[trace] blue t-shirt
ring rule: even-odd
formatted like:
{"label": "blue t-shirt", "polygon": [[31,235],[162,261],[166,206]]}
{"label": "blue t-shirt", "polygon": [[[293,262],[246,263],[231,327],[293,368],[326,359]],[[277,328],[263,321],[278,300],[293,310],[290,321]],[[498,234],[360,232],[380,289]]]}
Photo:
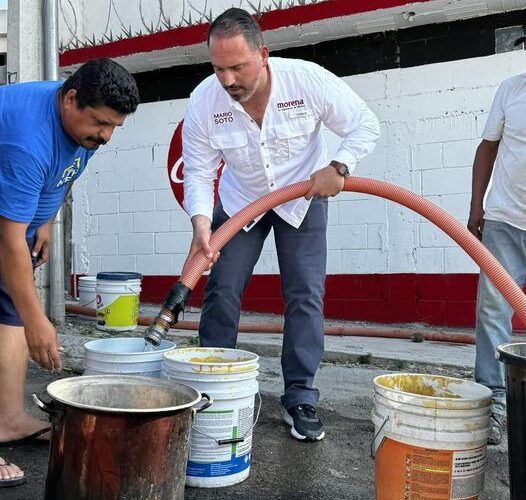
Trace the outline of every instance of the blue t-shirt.
{"label": "blue t-shirt", "polygon": [[69,184],[81,174],[93,153],[75,143],[63,128],[58,109],[57,90],[61,87],[61,82],[36,82],[0,86],[0,216],[17,222],[28,223],[26,237],[33,237],[36,229],[46,223],[56,215],[64,199]]}

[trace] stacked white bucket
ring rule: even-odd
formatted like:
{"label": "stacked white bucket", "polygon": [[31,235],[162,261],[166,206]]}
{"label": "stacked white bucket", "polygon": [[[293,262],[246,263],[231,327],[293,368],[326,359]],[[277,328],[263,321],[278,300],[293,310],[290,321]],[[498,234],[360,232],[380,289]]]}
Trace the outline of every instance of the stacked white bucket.
{"label": "stacked white bucket", "polygon": [[96,288],[97,280],[96,276],[81,276],[78,281],[78,294],[79,306],[84,307],[92,308],[96,308]]}
{"label": "stacked white bucket", "polygon": [[247,351],[216,348],[183,348],[170,351],[165,354],[162,366],[162,377],[190,386],[197,390],[210,396],[214,402],[210,408],[197,414],[192,430],[188,465],[186,475],[186,484],[195,487],[220,487],[239,483],[248,477],[251,463],[252,433],[254,422],[255,396],[258,392],[258,356]]}

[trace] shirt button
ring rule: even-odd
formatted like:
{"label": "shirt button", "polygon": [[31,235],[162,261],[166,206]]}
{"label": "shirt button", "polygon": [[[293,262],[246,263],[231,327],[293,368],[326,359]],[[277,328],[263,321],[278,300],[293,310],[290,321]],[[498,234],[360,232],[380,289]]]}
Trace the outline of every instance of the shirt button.
{"label": "shirt button", "polygon": [[266,164],[266,168],[269,168],[271,166],[268,164]]}
{"label": "shirt button", "polygon": [[265,142],[261,142],[261,146],[264,146],[265,144]]}
{"label": "shirt button", "polygon": [[274,183],[272,183],[271,182],[270,187],[273,187],[274,185]]}

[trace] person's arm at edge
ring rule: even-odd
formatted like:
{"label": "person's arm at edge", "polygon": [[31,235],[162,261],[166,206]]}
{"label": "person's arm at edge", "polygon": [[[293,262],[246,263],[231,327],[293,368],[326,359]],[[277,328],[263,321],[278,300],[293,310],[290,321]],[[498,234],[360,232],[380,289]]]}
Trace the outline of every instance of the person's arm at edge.
{"label": "person's arm at edge", "polygon": [[36,289],[33,274],[30,253],[25,237],[27,227],[27,223],[18,223],[0,216],[0,273],[4,284],[23,322],[26,339],[31,358],[44,368],[58,371],[62,368],[59,352],[59,345],[55,329],[44,313]]}
{"label": "person's arm at edge", "polygon": [[472,171],[472,190],[470,206],[470,211],[467,226],[469,231],[481,241],[482,236],[484,221],[484,199],[492,174],[499,147],[504,131],[504,127],[506,119],[506,104],[509,92],[512,87],[515,80],[512,78],[503,81],[497,89],[491,105],[484,129],[482,133],[482,140],[476,151]]}
{"label": "person's arm at edge", "polygon": [[482,239],[484,210],[483,205],[484,198],[492,173],[497,154],[500,141],[491,141],[483,139],[477,148],[473,164],[472,177],[472,190],[470,206],[470,211],[467,226],[468,230],[480,240]]}

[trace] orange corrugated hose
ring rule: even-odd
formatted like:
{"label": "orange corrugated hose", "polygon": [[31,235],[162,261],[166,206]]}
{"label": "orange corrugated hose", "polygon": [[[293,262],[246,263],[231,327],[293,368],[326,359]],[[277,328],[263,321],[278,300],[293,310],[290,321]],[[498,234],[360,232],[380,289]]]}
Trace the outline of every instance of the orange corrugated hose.
{"label": "orange corrugated hose", "polygon": [[[526,324],[526,296],[491,253],[462,225],[448,213],[428,200],[404,188],[382,181],[357,177],[352,177],[345,180],[344,191],[359,192],[381,197],[398,203],[418,213],[432,222],[447,234],[466,251],[499,290],[510,304],[522,321]],[[304,181],[275,191],[254,202],[228,220],[211,236],[210,245],[214,253],[220,250],[235,234],[256,217],[277,206],[291,200],[305,195],[312,185],[312,181]],[[329,335],[360,336],[410,339],[416,333],[427,340],[463,343],[474,343],[475,339],[471,334],[436,332],[426,330],[409,330],[388,328],[347,326],[325,326],[325,333]],[[192,290],[210,263],[201,251],[193,258],[186,261],[179,281]],[[240,331],[253,332],[282,333],[282,325],[274,324],[248,323],[240,326]],[[66,306],[68,313],[95,316],[95,310],[71,305]],[[183,321],[177,324],[177,328],[197,330],[198,323]],[[139,317],[139,324],[148,325],[152,323],[152,317]]]}
{"label": "orange corrugated hose", "polygon": [[[485,247],[482,243],[451,215],[430,201],[404,188],[382,181],[357,177],[346,178],[343,190],[370,194],[396,202],[420,214],[448,234],[479,266],[506,299],[520,318],[526,324],[526,296],[496,259]],[[247,224],[260,215],[275,207],[293,199],[303,196],[309,191],[313,182],[309,180],[297,183],[280,189],[268,194],[252,203],[229,219],[211,236],[210,247],[214,253],[218,252],[229,240]],[[182,283],[190,289],[194,288],[203,273],[208,267],[210,261],[201,251],[191,259],[186,261],[180,279]]]}

